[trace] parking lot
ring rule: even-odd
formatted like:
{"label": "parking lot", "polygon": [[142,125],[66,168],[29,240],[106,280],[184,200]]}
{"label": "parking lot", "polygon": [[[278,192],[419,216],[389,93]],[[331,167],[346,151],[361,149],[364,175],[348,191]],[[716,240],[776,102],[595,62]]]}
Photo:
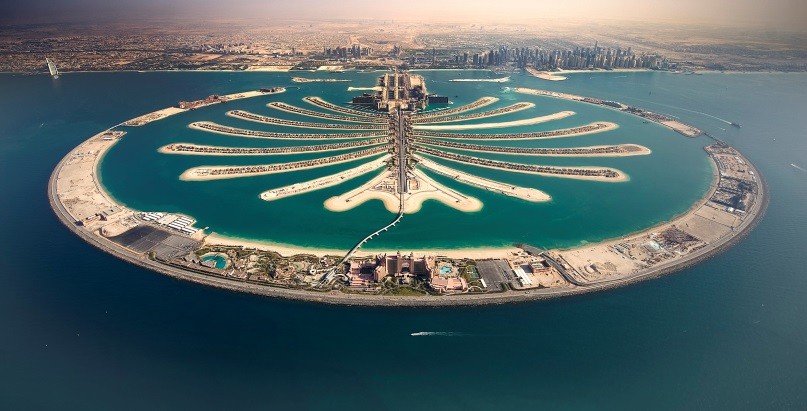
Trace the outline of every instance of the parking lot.
{"label": "parking lot", "polygon": [[514,279],[514,275],[508,264],[505,260],[490,260],[488,261],[477,261],[476,264],[477,269],[481,277],[486,282],[488,291],[500,291],[505,284],[510,284]]}

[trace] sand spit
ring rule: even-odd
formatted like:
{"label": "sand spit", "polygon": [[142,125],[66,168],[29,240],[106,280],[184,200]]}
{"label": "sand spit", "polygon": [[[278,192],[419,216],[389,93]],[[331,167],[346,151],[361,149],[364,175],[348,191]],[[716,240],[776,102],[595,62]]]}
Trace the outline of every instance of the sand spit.
{"label": "sand spit", "polygon": [[543,202],[551,200],[551,196],[539,190],[531,188],[515,186],[497,181],[473,175],[442,165],[420,156],[417,156],[418,164],[426,169],[453,179],[456,181],[490,191],[532,202]]}
{"label": "sand spit", "polygon": [[567,77],[561,76],[556,74],[552,72],[541,71],[533,68],[527,68],[528,73],[537,78],[550,81],[562,81],[567,80]]}
{"label": "sand spit", "polygon": [[202,121],[192,123],[187,127],[197,130],[219,134],[238,137],[269,139],[296,140],[323,139],[323,140],[352,139],[380,137],[385,133],[379,132],[359,132],[332,134],[284,133],[261,131],[231,127],[218,124],[212,122]]}
{"label": "sand spit", "polygon": [[559,148],[534,148],[512,147],[494,146],[459,143],[448,141],[433,139],[414,138],[415,143],[461,150],[499,154],[538,156],[583,157],[618,157],[644,155],[648,155],[652,152],[649,148],[635,144],[603,145],[581,147]]}
{"label": "sand spit", "polygon": [[619,127],[617,124],[609,122],[595,122],[586,125],[572,128],[552,130],[548,131],[507,134],[472,134],[413,131],[412,136],[446,139],[481,140],[494,140],[498,139],[507,140],[533,140],[563,138],[603,132],[615,129]]}
{"label": "sand spit", "polygon": [[328,82],[350,82],[353,80],[345,79],[315,79],[299,77],[294,77],[293,76],[292,81],[299,83],[305,83]]}
{"label": "sand spit", "polygon": [[425,118],[421,119],[416,116],[413,120],[414,124],[435,123],[442,123],[462,121],[474,119],[486,118],[513,113],[535,107],[535,103],[521,102],[509,106],[489,111],[453,116],[443,117]]}
{"label": "sand spit", "polygon": [[487,96],[489,97],[483,97],[469,104],[453,108],[440,110],[435,110],[417,113],[414,118],[422,119],[436,117],[440,117],[452,115],[484,107],[499,101],[499,98]]}
{"label": "sand spit", "polygon": [[303,98],[303,101],[327,110],[360,117],[382,118],[386,119],[388,116],[381,113],[357,110],[344,107],[331,103],[315,96],[312,96]]}
{"label": "sand spit", "polygon": [[301,108],[281,102],[269,102],[267,107],[294,114],[317,118],[319,119],[361,123],[366,123],[387,124],[387,119],[352,115],[343,115],[319,112]]}
{"label": "sand spit", "polygon": [[322,167],[357,160],[386,152],[387,148],[382,146],[330,157],[284,163],[267,164],[263,165],[233,166],[203,166],[191,168],[182,173],[179,180],[188,181],[201,181],[255,176],[289,172]]}
{"label": "sand spit", "polygon": [[494,79],[475,79],[471,78],[459,79],[451,79],[447,81],[451,82],[483,82],[502,83],[511,81],[509,76],[506,77]]}
{"label": "sand spit", "polygon": [[388,138],[378,138],[370,140],[360,140],[341,143],[301,146],[277,147],[251,148],[245,147],[231,147],[200,145],[189,143],[173,143],[162,147],[157,150],[161,153],[166,154],[191,155],[224,156],[267,155],[284,155],[314,152],[322,152],[333,151],[372,146],[387,143]]}
{"label": "sand spit", "polygon": [[[404,213],[411,214],[420,211],[424,202],[428,200],[435,200],[452,208],[465,212],[473,212],[481,210],[482,204],[478,199],[464,195],[435,181],[418,170],[412,170],[409,175],[417,181],[417,187],[404,194]],[[340,212],[352,209],[370,200],[381,200],[388,211],[392,213],[398,213],[400,204],[399,194],[393,188],[396,177],[396,173],[386,170],[361,186],[344,194],[327,199],[324,204],[325,208],[331,211]]]}
{"label": "sand spit", "polygon": [[357,130],[387,130],[388,124],[347,124],[325,123],[306,122],[293,120],[289,120],[259,115],[245,111],[239,110],[231,110],[226,113],[228,116],[250,121],[281,126],[300,128],[319,129]]}
{"label": "sand spit", "polygon": [[470,164],[482,167],[506,171],[540,175],[544,176],[606,182],[621,182],[628,181],[627,175],[623,172],[616,169],[605,167],[592,167],[588,166],[562,167],[514,163],[485,159],[430,149],[425,147],[419,147],[417,151],[421,153],[464,164]]}
{"label": "sand spit", "polygon": [[442,130],[469,130],[482,129],[505,128],[538,124],[565,118],[576,114],[572,111],[563,111],[549,115],[536,117],[528,119],[518,120],[506,122],[471,124],[443,125],[415,125],[412,127],[416,130],[433,130],[437,131]]}
{"label": "sand spit", "polygon": [[385,166],[390,157],[386,156],[381,158],[341,172],[312,180],[265,191],[260,194],[260,198],[266,201],[274,201],[290,197],[296,195],[303,194],[330,187],[337,185],[375,170],[381,167]]}

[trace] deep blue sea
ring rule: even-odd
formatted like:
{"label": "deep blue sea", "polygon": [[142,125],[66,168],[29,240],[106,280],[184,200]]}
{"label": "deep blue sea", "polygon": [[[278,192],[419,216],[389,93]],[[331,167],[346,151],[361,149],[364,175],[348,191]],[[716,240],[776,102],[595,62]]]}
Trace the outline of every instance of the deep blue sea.
{"label": "deep blue sea", "polygon": [[[330,306],[277,300],[234,293],[174,280],[118,260],[84,243],[61,225],[49,209],[45,185],[54,166],[73,146],[111,125],[182,100],[275,84],[272,75],[255,73],[67,73],[55,82],[47,76],[0,75],[0,337],[0,409],[376,409],[778,409],[807,409],[807,158],[807,74],[710,74],[688,76],[665,73],[573,74],[567,82],[534,82],[528,85],[616,100],[675,115],[729,142],[758,165],[771,190],[771,204],[763,221],[746,239],[722,255],[683,272],[623,288],[580,297],[487,307],[399,309]],[[742,123],[742,129],[730,127],[719,119]]]}

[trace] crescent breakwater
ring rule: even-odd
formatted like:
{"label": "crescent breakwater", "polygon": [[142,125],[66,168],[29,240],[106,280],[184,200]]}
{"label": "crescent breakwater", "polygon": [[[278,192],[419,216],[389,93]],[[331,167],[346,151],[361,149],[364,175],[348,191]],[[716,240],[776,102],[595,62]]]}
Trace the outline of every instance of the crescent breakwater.
{"label": "crescent breakwater", "polygon": [[[104,155],[125,133],[111,129],[93,136],[69,152],[56,166],[48,183],[48,196],[52,209],[66,227],[91,244],[121,259],[170,276],[210,286],[268,296],[337,304],[399,306],[473,305],[534,300],[604,290],[667,274],[700,262],[728,248],[746,235],[762,219],[768,203],[767,187],[757,169],[737,151],[721,142],[705,147],[714,171],[710,191],[688,211],[662,224],[623,237],[569,249],[541,250],[524,244],[519,248],[456,250],[412,250],[410,256],[397,256],[413,268],[437,254],[437,265],[471,261],[483,280],[494,280],[491,273],[506,268],[512,276],[501,283],[488,282],[492,288],[473,286],[462,291],[436,288],[428,293],[413,296],[368,294],[369,288],[352,288],[361,277],[352,275],[352,262],[347,272],[348,285],[340,288],[296,287],[272,278],[257,278],[202,266],[181,255],[139,251],[109,234],[136,228],[156,233],[169,239],[157,244],[170,248],[171,242],[182,238],[195,243],[200,250],[220,252],[234,259],[244,253],[250,258],[285,258],[272,249],[295,255],[295,261],[309,261],[313,264],[331,264],[341,258],[326,250],[263,244],[211,235],[207,239],[183,236],[144,220],[137,211],[115,202],[107,193],[97,177],[97,168]],[[443,166],[417,154],[429,150],[421,146],[414,149],[417,166],[468,184],[507,194],[507,184],[484,179]],[[390,164],[391,156],[386,155],[361,166],[274,192],[278,196],[299,194],[322,184],[334,184]],[[320,162],[362,153],[354,153],[303,162],[266,165],[270,167],[319,167]],[[378,257],[371,249],[356,255],[358,267]],[[493,161],[451,154],[454,159],[467,163]],[[333,275],[330,269],[312,268],[316,276]],[[376,154],[385,153],[387,148],[378,146]],[[514,165],[518,167],[546,167],[531,165]],[[513,163],[500,162],[506,167],[513,167]],[[440,279],[435,276],[433,280],[438,288]]]}
{"label": "crescent breakwater", "polygon": [[683,123],[678,120],[668,116],[624,104],[619,102],[588,97],[565,93],[536,89],[518,87],[513,90],[519,93],[550,97],[586,103],[605,107],[628,113],[659,124],[688,137],[695,137],[704,133],[701,130],[693,126]]}
{"label": "crescent breakwater", "polygon": [[195,122],[190,124],[189,128],[220,134],[239,137],[273,139],[302,140],[313,139],[324,139],[328,140],[339,139],[354,139],[378,137],[384,133],[378,131],[372,132],[358,132],[331,134],[284,133],[252,130],[221,125],[211,122],[204,121],[202,122]]}

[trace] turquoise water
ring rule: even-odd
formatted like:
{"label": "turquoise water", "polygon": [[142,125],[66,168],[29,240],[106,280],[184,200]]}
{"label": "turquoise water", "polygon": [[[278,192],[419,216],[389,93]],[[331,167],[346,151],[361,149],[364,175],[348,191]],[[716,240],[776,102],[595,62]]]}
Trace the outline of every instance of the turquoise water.
{"label": "turquoise water", "polygon": [[[52,169],[67,152],[89,136],[122,121],[184,99],[280,83],[275,76],[258,73],[66,73],[57,82],[46,76],[0,75],[0,182],[0,246],[5,257],[0,275],[0,408],[77,410],[208,409],[408,410],[415,409],[595,409],[756,410],[807,409],[807,275],[807,252],[807,174],[791,164],[807,169],[807,74],[711,74],[688,76],[659,73],[572,75],[568,81],[556,83],[525,81],[535,87],[578,90],[595,97],[614,99],[673,114],[728,141],[750,158],[763,172],[771,192],[770,208],[761,223],[748,237],[728,251],[697,266],[663,278],[597,294],[547,301],[486,307],[395,309],[332,306],[270,299],[199,286],[135,267],[93,248],[64,228],[52,214],[44,190]],[[693,110],[744,124],[740,130]],[[669,144],[701,143],[670,134]],[[587,230],[570,217],[569,231]],[[636,193],[640,197],[658,196],[661,189]],[[164,177],[173,181],[181,167]],[[698,146],[691,153],[701,159]]]}
{"label": "turquoise water", "polygon": [[[512,121],[571,110],[578,114],[561,120],[530,126],[483,130],[479,133],[524,132],[581,126],[595,121],[613,121],[621,126],[616,130],[571,138],[494,142],[490,144],[526,147],[566,147],[627,143],[644,144],[654,152],[647,156],[608,158],[541,157],[475,153],[462,153],[494,159],[532,164],[596,166],[616,167],[629,175],[630,181],[622,183],[601,183],[506,172],[441,160],[437,161],[457,169],[504,182],[543,190],[553,197],[553,201],[536,204],[465,185],[427,171],[436,180],[463,193],[479,198],[485,205],[480,212],[463,213],[431,200],[425,203],[422,210],[367,245],[372,249],[507,246],[522,242],[549,248],[571,246],[622,235],[655,225],[685,211],[707,191],[711,177],[710,163],[702,147],[710,142],[705,138],[689,139],[663,127],[620,112],[580,103],[514,93],[507,89],[518,86],[549,88],[548,82],[521,75],[513,75],[510,83],[472,83],[447,81],[454,78],[490,75],[484,71],[455,72],[423,71],[429,91],[450,96],[456,105],[466,104],[484,96],[497,96],[501,101],[480,110],[494,109],[522,101],[534,102],[537,107],[503,116],[473,120],[466,123]],[[373,85],[379,73],[329,74],[353,80],[349,83],[292,83],[292,74],[260,75],[262,86],[289,86],[287,93],[230,102],[184,113],[141,127],[126,127],[127,135],[109,151],[102,164],[99,176],[114,197],[135,209],[175,212],[191,215],[203,226],[210,226],[212,231],[237,237],[324,248],[351,248],[358,239],[386,224],[392,215],[376,200],[339,214],[324,209],[323,200],[350,190],[371,179],[375,172],[330,188],[273,202],[265,202],[257,196],[268,189],[305,181],[354,167],[368,160],[360,160],[299,172],[225,180],[197,182],[179,181],[178,176],[187,168],[205,165],[239,165],[294,161],[324,156],[316,153],[275,156],[183,156],[159,154],[156,149],[168,143],[181,142],[215,145],[255,147],[318,144],[309,141],[253,139],[219,135],[186,128],[190,122],[204,120],[244,128],[278,131],[309,132],[303,129],[267,125],[229,117],[223,113],[236,108],[270,116],[308,121],[319,120],[267,108],[266,102],[277,101],[312,109],[302,98],[315,95],[335,103],[346,103],[355,93],[346,88]],[[232,75],[221,92],[226,93],[248,90],[255,87],[256,75]],[[563,90],[584,95],[592,94],[589,88],[569,81]],[[176,99],[198,98],[206,93],[194,92]]]}
{"label": "turquoise water", "polygon": [[219,255],[211,255],[209,256],[205,256],[201,258],[201,261],[215,261],[215,268],[221,269],[225,268],[227,261],[223,256]]}

